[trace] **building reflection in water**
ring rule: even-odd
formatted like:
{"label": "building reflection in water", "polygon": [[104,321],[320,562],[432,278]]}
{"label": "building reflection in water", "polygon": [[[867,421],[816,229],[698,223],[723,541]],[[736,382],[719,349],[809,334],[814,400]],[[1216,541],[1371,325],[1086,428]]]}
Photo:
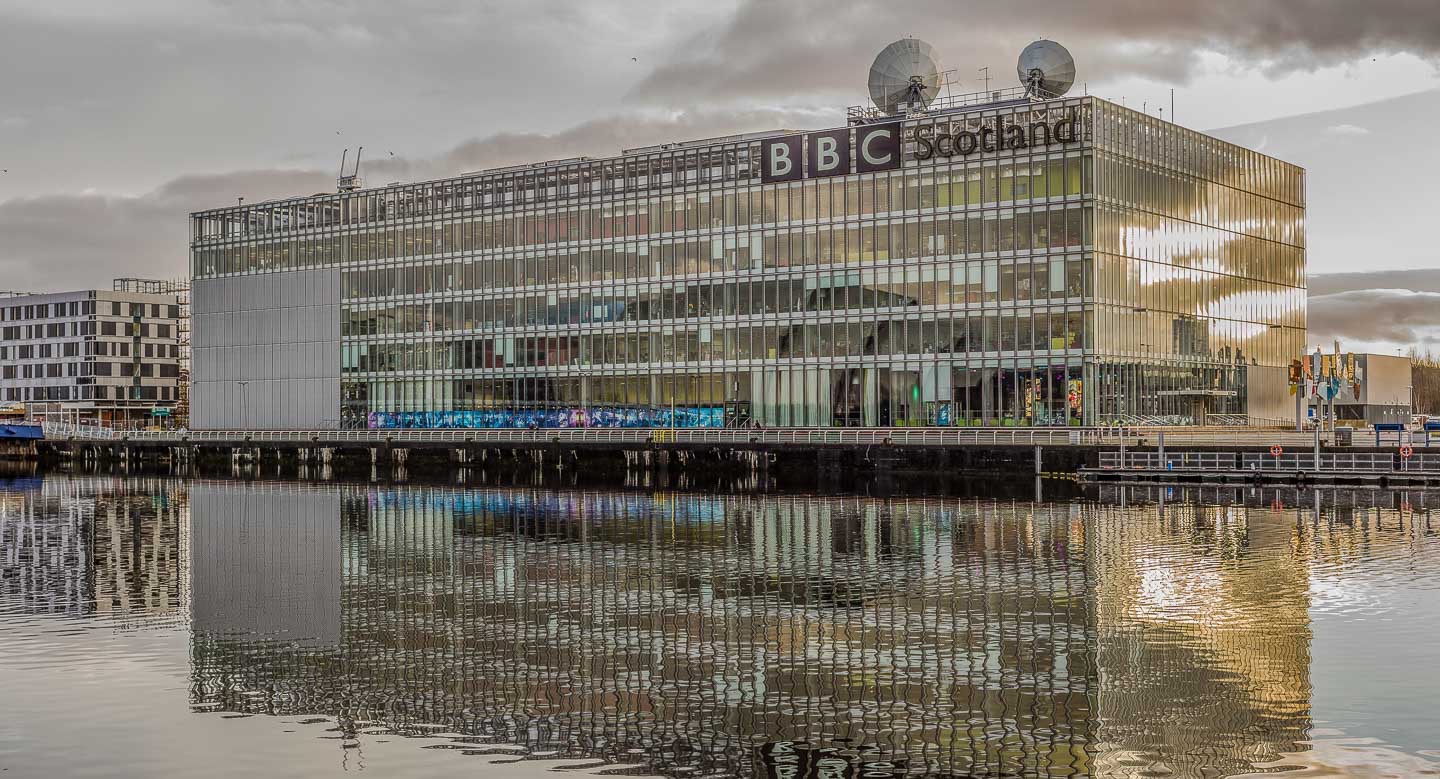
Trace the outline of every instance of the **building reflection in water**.
{"label": "building reflection in water", "polygon": [[[637,749],[657,768],[746,773],[785,754],[826,754],[823,760],[951,771],[1088,772],[1095,670],[1080,515],[1075,507],[899,500],[560,492],[536,490],[455,491],[342,488],[324,490],[338,517],[343,576],[336,600],[342,628],[333,643],[323,646],[243,639],[203,609],[224,602],[230,587],[202,572],[199,562],[256,571],[272,553],[284,580],[297,556],[292,543],[236,545],[233,531],[200,528],[253,522],[242,500],[195,500],[195,703],[229,711],[333,714],[356,729],[373,722],[404,732],[454,731],[547,753],[635,760]],[[312,612],[331,614],[317,588]],[[240,563],[224,561],[228,554],[259,555]],[[305,535],[324,547],[323,533]]]}
{"label": "building reflection in water", "polygon": [[480,490],[50,478],[0,482],[0,606],[29,613],[103,617],[123,626],[173,624],[190,615],[191,701],[196,710],[327,717],[353,742],[363,733],[445,734],[453,749],[606,758],[668,775],[881,776],[889,774],[1146,777],[1234,776],[1310,750],[1315,587],[1369,558],[1433,564],[1422,497],[1377,493],[1330,494],[1318,515],[1309,496],[1244,490],[1177,494],[1163,490],[1127,490],[1095,503],[570,491],[529,488]]}
{"label": "building reflection in water", "polygon": [[241,641],[270,640],[336,645],[342,641],[340,496],[333,490],[319,490],[288,484],[198,482],[190,486],[192,513],[193,629],[200,634],[231,637]]}
{"label": "building reflection in water", "polygon": [[48,479],[37,475],[0,481],[0,601],[24,612],[108,617],[119,627],[151,627],[182,622],[189,612],[188,549],[188,495],[172,481],[99,477]]}
{"label": "building reflection in water", "polygon": [[[573,492],[523,489],[469,491],[335,487],[315,490],[338,524],[341,574],[338,591],[316,587],[311,612],[339,617],[339,633],[310,629],[311,644],[213,629],[199,607],[212,602],[197,571],[193,695],[197,707],[229,711],[332,715],[352,733],[374,725],[410,734],[459,733],[462,749],[516,743],[537,754],[637,761],[664,773],[823,775],[910,773],[1039,776],[1224,776],[1306,749],[1310,720],[1308,558],[1356,527],[1315,525],[1310,512],[1182,503],[1074,504],[841,497]],[[241,500],[197,501],[194,525],[234,523]],[[261,547],[225,544],[195,551],[196,560],[261,553]],[[322,532],[309,534],[319,553],[334,547]],[[299,559],[288,548],[274,564]],[[259,576],[266,561],[246,560]]]}
{"label": "building reflection in water", "polygon": [[1310,641],[1307,551],[1300,548],[1296,513],[1278,514],[1232,506],[1178,504],[1160,511],[1104,505],[1094,507],[1088,556],[1092,572],[1094,621],[1100,679],[1096,685],[1095,773],[1101,776],[1224,776],[1241,773],[1300,749],[1310,727]]}

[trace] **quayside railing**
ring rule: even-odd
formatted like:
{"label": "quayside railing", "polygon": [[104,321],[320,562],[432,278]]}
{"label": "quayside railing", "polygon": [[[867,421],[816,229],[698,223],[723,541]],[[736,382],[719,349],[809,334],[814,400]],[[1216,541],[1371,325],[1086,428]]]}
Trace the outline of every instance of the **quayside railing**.
{"label": "quayside railing", "polygon": [[325,444],[442,443],[448,444],[537,443],[641,444],[646,443],[705,444],[762,444],[806,446],[845,445],[905,445],[938,446],[975,445],[1090,445],[1117,441],[1126,433],[1114,429],[974,428],[783,428],[769,429],[675,428],[442,429],[297,430],[114,431],[96,426],[45,425],[46,439],[170,444],[241,443]]}
{"label": "quayside railing", "polygon": [[1409,458],[1399,452],[1320,452],[1318,463],[1313,451],[1280,453],[1167,451],[1163,456],[1157,451],[1103,451],[1099,453],[1099,467],[1103,470],[1140,470],[1195,473],[1237,472],[1313,472],[1317,471],[1369,473],[1440,472],[1440,452],[1411,451]]}
{"label": "quayside railing", "polygon": [[[1146,448],[1171,447],[1273,447],[1302,453],[1311,451],[1316,441],[1313,432],[1231,428],[1167,428],[1090,427],[1022,428],[988,427],[838,428],[577,428],[294,430],[198,430],[124,431],[95,426],[52,423],[44,425],[45,438],[55,440],[108,441],[159,444],[291,444],[322,443],[331,445],[416,444],[536,444],[540,443],[611,444],[667,443],[697,445],[736,445],[847,446],[884,445],[923,446],[1069,446]],[[1319,442],[1333,448],[1333,435],[1324,432]],[[1356,436],[1351,446],[1369,446],[1366,436]],[[1423,448],[1417,438],[1415,449]]]}

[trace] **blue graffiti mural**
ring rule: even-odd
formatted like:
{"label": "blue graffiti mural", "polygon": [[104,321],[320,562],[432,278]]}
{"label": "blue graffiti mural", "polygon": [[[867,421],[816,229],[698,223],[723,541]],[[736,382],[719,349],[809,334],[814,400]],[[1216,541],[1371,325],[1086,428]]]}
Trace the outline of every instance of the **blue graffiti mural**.
{"label": "blue graffiti mural", "polygon": [[632,493],[414,490],[376,489],[368,493],[371,507],[392,510],[450,511],[459,517],[488,518],[507,521],[575,522],[598,517],[622,517],[639,519],[663,513],[667,521],[682,524],[718,524],[724,521],[730,498],[692,495],[667,495],[663,497]]}
{"label": "blue graffiti mural", "polygon": [[402,412],[369,412],[368,427],[372,429],[442,429],[569,428],[721,428],[724,423],[723,409],[719,407],[685,407],[672,410],[668,408],[610,408],[523,410],[500,409],[465,411]]}

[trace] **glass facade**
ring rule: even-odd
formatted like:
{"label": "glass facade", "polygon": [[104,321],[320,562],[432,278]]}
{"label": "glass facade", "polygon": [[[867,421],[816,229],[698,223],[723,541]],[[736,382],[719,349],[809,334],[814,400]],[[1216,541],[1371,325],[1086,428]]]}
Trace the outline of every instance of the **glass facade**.
{"label": "glass facade", "polygon": [[[988,426],[1235,422],[1286,416],[1285,365],[1304,348],[1303,172],[1294,166],[1090,97],[984,107],[906,120],[904,162],[897,170],[762,184],[760,135],[639,149],[608,160],[564,160],[439,181],[206,211],[192,216],[192,265],[196,279],[330,266],[343,270],[341,423],[346,427],[687,426]],[[997,121],[1017,125],[1072,117],[1077,126],[1073,141],[1036,135],[1034,145],[921,158],[917,142],[948,128]]]}
{"label": "glass facade", "polygon": [[1096,422],[1285,424],[1295,419],[1285,366],[1304,352],[1306,327],[1304,171],[1296,166],[1103,101],[1095,101],[1094,121],[1097,192],[1094,255],[1094,418]]}

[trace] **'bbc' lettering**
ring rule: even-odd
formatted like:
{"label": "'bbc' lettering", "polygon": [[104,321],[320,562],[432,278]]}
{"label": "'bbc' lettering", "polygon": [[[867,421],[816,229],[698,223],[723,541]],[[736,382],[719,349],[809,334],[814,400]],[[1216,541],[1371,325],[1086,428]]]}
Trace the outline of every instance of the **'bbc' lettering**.
{"label": "'bbc' lettering", "polygon": [[899,168],[901,161],[901,122],[877,124],[768,139],[762,143],[762,182],[767,183],[844,175],[854,172],[873,172]]}
{"label": "'bbc' lettering", "polygon": [[796,135],[765,142],[763,149],[763,160],[762,167],[764,182],[798,180],[804,176],[801,164],[802,148],[802,136]]}

